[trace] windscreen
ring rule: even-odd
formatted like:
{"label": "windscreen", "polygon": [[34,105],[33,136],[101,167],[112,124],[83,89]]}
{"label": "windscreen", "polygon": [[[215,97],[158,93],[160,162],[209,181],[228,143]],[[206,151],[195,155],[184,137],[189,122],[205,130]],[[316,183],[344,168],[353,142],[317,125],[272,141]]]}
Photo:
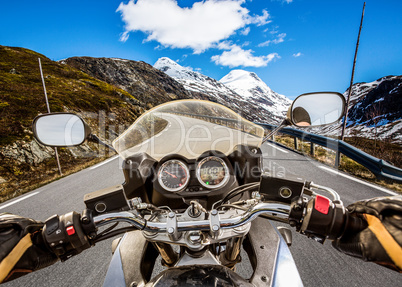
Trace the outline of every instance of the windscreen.
{"label": "windscreen", "polygon": [[196,158],[206,151],[215,150],[223,153],[227,155],[231,153],[236,145],[247,145],[256,147],[260,146],[263,138],[264,132],[263,128],[244,119],[229,109],[219,104],[207,101],[195,100],[181,100],[167,103],[154,108],[145,113],[140,117],[120,136],[113,142],[113,146],[124,159],[137,153],[144,152],[157,160],[171,154],[179,154],[189,159]]}

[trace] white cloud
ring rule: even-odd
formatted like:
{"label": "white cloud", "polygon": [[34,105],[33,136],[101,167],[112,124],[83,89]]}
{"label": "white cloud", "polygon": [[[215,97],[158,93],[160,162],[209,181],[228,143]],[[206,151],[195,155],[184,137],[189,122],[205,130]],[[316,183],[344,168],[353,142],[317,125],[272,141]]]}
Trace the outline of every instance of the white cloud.
{"label": "white cloud", "polygon": [[256,24],[258,26],[262,26],[272,22],[271,20],[267,20],[271,17],[270,16],[268,12],[269,11],[263,10],[263,15],[259,16],[255,16],[252,20],[251,18],[251,23]]}
{"label": "white cloud", "polygon": [[250,27],[247,27],[240,32],[240,33],[245,36],[247,36],[248,35],[250,31]]}
{"label": "white cloud", "polygon": [[294,57],[296,58],[301,56],[304,55],[300,52],[293,54],[293,58]]}
{"label": "white cloud", "polygon": [[278,59],[281,57],[276,53],[272,53],[268,55],[264,56],[253,56],[253,50],[244,50],[237,45],[232,45],[230,51],[225,51],[220,55],[211,56],[211,60],[215,62],[215,64],[220,65],[227,66],[231,68],[240,66],[247,67],[262,67],[267,66],[268,63],[276,59]]}
{"label": "white cloud", "polygon": [[221,41],[228,38],[238,30],[244,27],[247,32],[247,25],[252,24],[263,25],[269,22],[269,16],[268,12],[264,10],[262,16],[250,16],[248,10],[241,5],[245,3],[245,0],[207,0],[194,3],[192,7],[186,8],[179,7],[176,0],[130,0],[127,4],[121,3],[117,10],[121,15],[122,19],[125,23],[125,30],[120,39],[123,42],[128,40],[129,33],[132,31],[141,31],[149,35],[145,41],[150,41],[155,40],[165,47],[178,48],[189,48],[193,49],[195,53],[200,53],[216,45]]}
{"label": "white cloud", "polygon": [[269,46],[271,44],[278,44],[284,42],[284,38],[286,37],[286,33],[282,33],[278,35],[276,39],[272,40],[269,40],[259,44],[258,47],[262,47]]}
{"label": "white cloud", "polygon": [[293,0],[270,0],[273,1],[280,2],[289,4],[293,2]]}

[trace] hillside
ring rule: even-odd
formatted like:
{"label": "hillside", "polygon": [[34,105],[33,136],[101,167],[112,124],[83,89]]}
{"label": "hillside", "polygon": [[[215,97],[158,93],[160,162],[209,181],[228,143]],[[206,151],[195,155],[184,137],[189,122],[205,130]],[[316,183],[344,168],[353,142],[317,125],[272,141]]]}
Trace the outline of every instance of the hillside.
{"label": "hillside", "polygon": [[[357,83],[352,86],[352,90],[347,123],[347,128],[345,134],[346,137],[356,137],[367,138],[375,140],[381,140],[397,144],[402,144],[402,76],[386,76],[375,81],[366,83]],[[336,124],[319,129],[311,129],[312,132],[335,136],[341,135],[341,124]],[[347,97],[349,89],[344,92],[345,99]]]}
{"label": "hillside", "polygon": [[[90,125],[94,132],[106,141],[110,141],[116,136],[115,129],[123,129],[135,120],[144,110],[143,105],[129,104],[124,99],[134,102],[139,101],[125,91],[94,78],[72,67],[55,62],[40,54],[27,49],[0,46],[0,162],[0,200],[10,189],[17,193],[29,183],[36,183],[51,177],[58,173],[53,157],[53,149],[41,146],[34,140],[31,130],[32,120],[39,114],[47,112],[38,62],[38,58],[41,59],[49,101],[51,112],[73,111],[81,115]],[[60,149],[62,168],[65,172],[71,168],[89,161],[99,156],[104,156],[107,152],[92,144],[87,144],[81,147],[65,149]]]}
{"label": "hillside", "polygon": [[191,98],[190,93],[181,85],[173,79],[162,72],[154,68],[150,65],[144,62],[112,58],[73,57],[60,61],[60,63],[76,68],[89,75],[100,80],[120,88],[130,94],[135,96],[138,101],[132,103],[141,105],[147,108],[150,108],[165,102],[177,99],[187,99]]}

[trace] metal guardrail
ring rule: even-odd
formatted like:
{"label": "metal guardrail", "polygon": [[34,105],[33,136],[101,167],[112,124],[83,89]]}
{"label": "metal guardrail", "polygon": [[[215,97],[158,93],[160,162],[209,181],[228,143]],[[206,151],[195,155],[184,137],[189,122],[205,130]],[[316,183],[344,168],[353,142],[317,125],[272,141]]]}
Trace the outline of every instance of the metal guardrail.
{"label": "metal guardrail", "polygon": [[[383,160],[370,155],[359,149],[343,141],[319,135],[288,127],[280,129],[280,133],[286,134],[330,149],[343,154],[370,170],[379,180],[391,180],[402,184],[402,169],[396,167]],[[177,114],[192,117],[199,118],[219,124],[222,124],[223,122],[230,123],[232,127],[243,131],[244,132],[252,132],[245,129],[241,122],[231,119],[201,115],[194,115],[194,114],[178,112]],[[277,126],[270,124],[254,123],[270,130],[275,129]]]}
{"label": "metal guardrail", "polygon": [[[341,140],[334,139],[319,135],[302,131],[294,128],[286,127],[280,130],[280,133],[289,135],[330,149],[343,154],[367,168],[379,179],[391,180],[397,182],[402,183],[402,169],[396,167],[383,160],[370,155],[355,147]],[[273,129],[277,126],[269,124],[255,123],[269,129]]]}

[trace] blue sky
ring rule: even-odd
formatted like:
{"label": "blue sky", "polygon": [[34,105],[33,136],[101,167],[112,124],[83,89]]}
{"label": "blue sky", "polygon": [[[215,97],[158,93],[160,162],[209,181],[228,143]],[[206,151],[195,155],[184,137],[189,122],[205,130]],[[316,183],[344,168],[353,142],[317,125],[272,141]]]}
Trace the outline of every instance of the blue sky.
{"label": "blue sky", "polygon": [[[74,56],[115,57],[147,62],[152,65],[161,57],[166,56],[186,66],[218,80],[234,69],[242,69],[255,72],[275,91],[293,99],[301,93],[317,91],[333,91],[344,92],[349,85],[353,59],[363,2],[359,0],[332,1],[316,0],[211,0],[200,1],[180,0],[95,1],[91,0],[69,1],[2,1],[0,12],[0,45],[25,47],[43,54],[54,61]],[[355,82],[371,82],[385,75],[402,75],[402,0],[389,1],[367,0],[356,70]]]}

